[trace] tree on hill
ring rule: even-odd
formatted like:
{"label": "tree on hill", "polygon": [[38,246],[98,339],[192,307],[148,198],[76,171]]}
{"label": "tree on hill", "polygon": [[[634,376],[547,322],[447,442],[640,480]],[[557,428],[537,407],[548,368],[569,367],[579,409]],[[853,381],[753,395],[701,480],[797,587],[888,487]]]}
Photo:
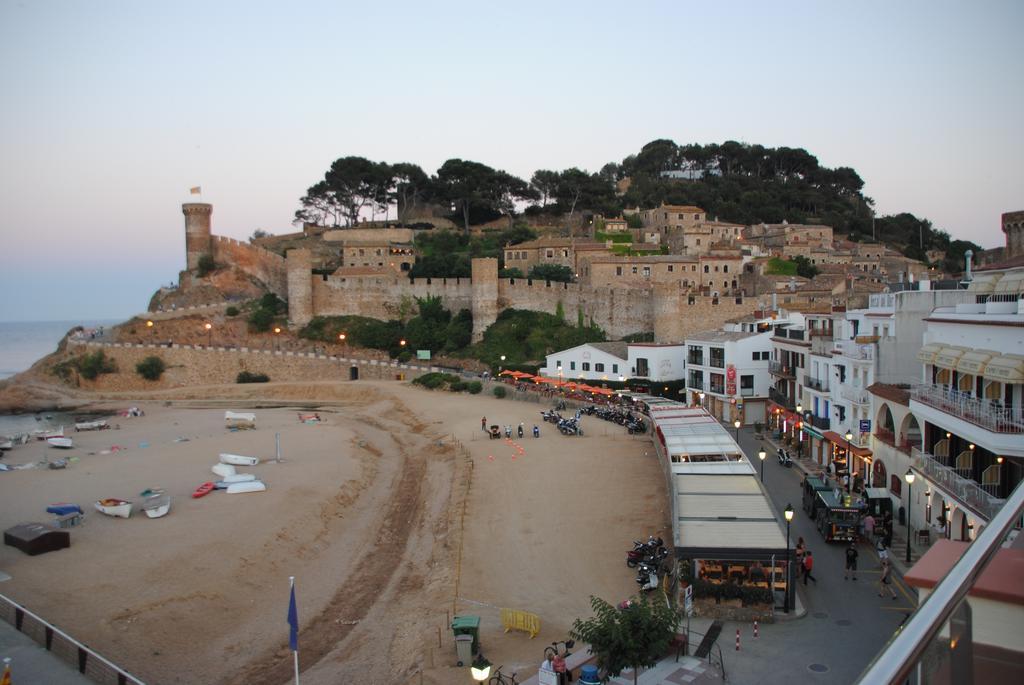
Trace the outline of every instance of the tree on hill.
{"label": "tree on hill", "polygon": [[574,274],[571,268],[567,266],[555,264],[536,264],[529,271],[528,278],[535,280],[541,280],[557,282],[564,282],[568,283],[574,281]]}
{"label": "tree on hill", "polygon": [[432,185],[430,178],[418,165],[410,163],[399,163],[391,166],[394,182],[393,198],[397,206],[397,217],[399,221],[404,223],[412,213],[423,203],[431,201]]}
{"label": "tree on hill", "polygon": [[515,200],[531,199],[536,196],[534,191],[525,181],[503,171],[497,170],[478,162],[458,159],[448,159],[437,172],[435,184],[438,195],[448,201],[462,215],[465,232],[469,232],[471,212],[474,208],[511,215],[514,211]]}

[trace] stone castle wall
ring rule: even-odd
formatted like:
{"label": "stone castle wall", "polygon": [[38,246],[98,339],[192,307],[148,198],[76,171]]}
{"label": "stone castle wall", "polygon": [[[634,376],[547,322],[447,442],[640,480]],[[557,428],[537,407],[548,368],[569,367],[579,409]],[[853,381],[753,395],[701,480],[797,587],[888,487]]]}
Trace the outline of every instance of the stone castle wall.
{"label": "stone castle wall", "polygon": [[263,248],[223,236],[212,236],[212,251],[215,262],[232,266],[252,276],[267,285],[269,289],[280,297],[286,298],[288,291],[286,266],[284,257]]}
{"label": "stone castle wall", "polygon": [[[357,315],[386,320],[403,318],[401,316],[416,314],[415,298],[440,297],[445,307],[454,312],[472,308],[473,295],[470,279],[416,279],[412,281],[402,277],[372,277],[346,278],[329,275],[324,276],[314,275],[312,279],[312,315],[338,316],[345,315]],[[293,319],[297,324],[307,322]]]}

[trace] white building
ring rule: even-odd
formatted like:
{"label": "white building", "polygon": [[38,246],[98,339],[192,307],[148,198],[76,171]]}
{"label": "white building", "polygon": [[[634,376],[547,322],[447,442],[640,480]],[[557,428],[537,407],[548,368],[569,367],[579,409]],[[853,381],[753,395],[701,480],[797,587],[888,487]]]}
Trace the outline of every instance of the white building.
{"label": "white building", "polygon": [[684,377],[685,367],[685,346],[647,343],[601,342],[584,344],[546,356],[546,365],[539,370],[542,376],[570,381],[578,380],[591,381],[622,381],[639,378],[648,380],[653,383],[680,379]]}

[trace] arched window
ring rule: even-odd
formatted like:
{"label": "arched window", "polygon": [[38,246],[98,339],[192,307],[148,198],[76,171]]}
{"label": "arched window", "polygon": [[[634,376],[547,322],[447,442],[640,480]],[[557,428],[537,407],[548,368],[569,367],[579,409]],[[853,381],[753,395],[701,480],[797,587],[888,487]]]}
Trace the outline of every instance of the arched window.
{"label": "arched window", "polygon": [[890,478],[890,491],[897,496],[901,496],[901,489],[902,481],[900,477],[896,474],[892,474]]}

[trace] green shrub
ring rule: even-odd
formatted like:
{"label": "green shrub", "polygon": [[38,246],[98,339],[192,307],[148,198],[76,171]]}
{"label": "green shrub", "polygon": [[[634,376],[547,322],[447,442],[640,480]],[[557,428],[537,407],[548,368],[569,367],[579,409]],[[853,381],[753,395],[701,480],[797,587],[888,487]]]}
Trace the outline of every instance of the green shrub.
{"label": "green shrub", "polygon": [[449,385],[449,390],[453,392],[461,392],[467,389],[468,384],[460,380],[454,382]]}
{"label": "green shrub", "polygon": [[473,394],[479,394],[482,390],[483,384],[479,381],[472,381],[467,384],[468,393]]}
{"label": "green shrub", "polygon": [[435,389],[445,385],[444,374],[434,372],[422,375],[411,381],[415,384],[419,384],[429,389]]}
{"label": "green shrub", "polygon": [[199,257],[197,268],[197,276],[201,278],[206,276],[217,269],[217,265],[214,260],[213,256],[210,254],[204,254]]}
{"label": "green shrub", "polygon": [[496,398],[501,399],[505,398],[507,395],[507,391],[504,386],[498,385],[493,388],[493,394]]}
{"label": "green shrub", "polygon": [[228,317],[234,317],[238,315],[240,311],[237,307],[232,305],[226,308],[225,312]]}
{"label": "green shrub", "polygon": [[164,371],[166,366],[162,358],[155,356],[148,356],[136,365],[136,372],[145,379],[154,381],[159,379]]}
{"label": "green shrub", "polygon": [[264,383],[269,382],[269,378],[266,374],[258,373],[253,373],[246,371],[242,371],[237,375],[236,382],[240,384],[247,383]]}
{"label": "green shrub", "polygon": [[259,308],[252,312],[249,317],[248,322],[251,329],[256,332],[264,332],[269,331],[273,323],[275,314],[270,310]]}
{"label": "green shrub", "polygon": [[81,376],[89,380],[94,380],[101,374],[112,373],[117,371],[116,363],[113,359],[107,358],[103,351],[99,350],[94,353],[85,355],[76,359],[76,366]]}

